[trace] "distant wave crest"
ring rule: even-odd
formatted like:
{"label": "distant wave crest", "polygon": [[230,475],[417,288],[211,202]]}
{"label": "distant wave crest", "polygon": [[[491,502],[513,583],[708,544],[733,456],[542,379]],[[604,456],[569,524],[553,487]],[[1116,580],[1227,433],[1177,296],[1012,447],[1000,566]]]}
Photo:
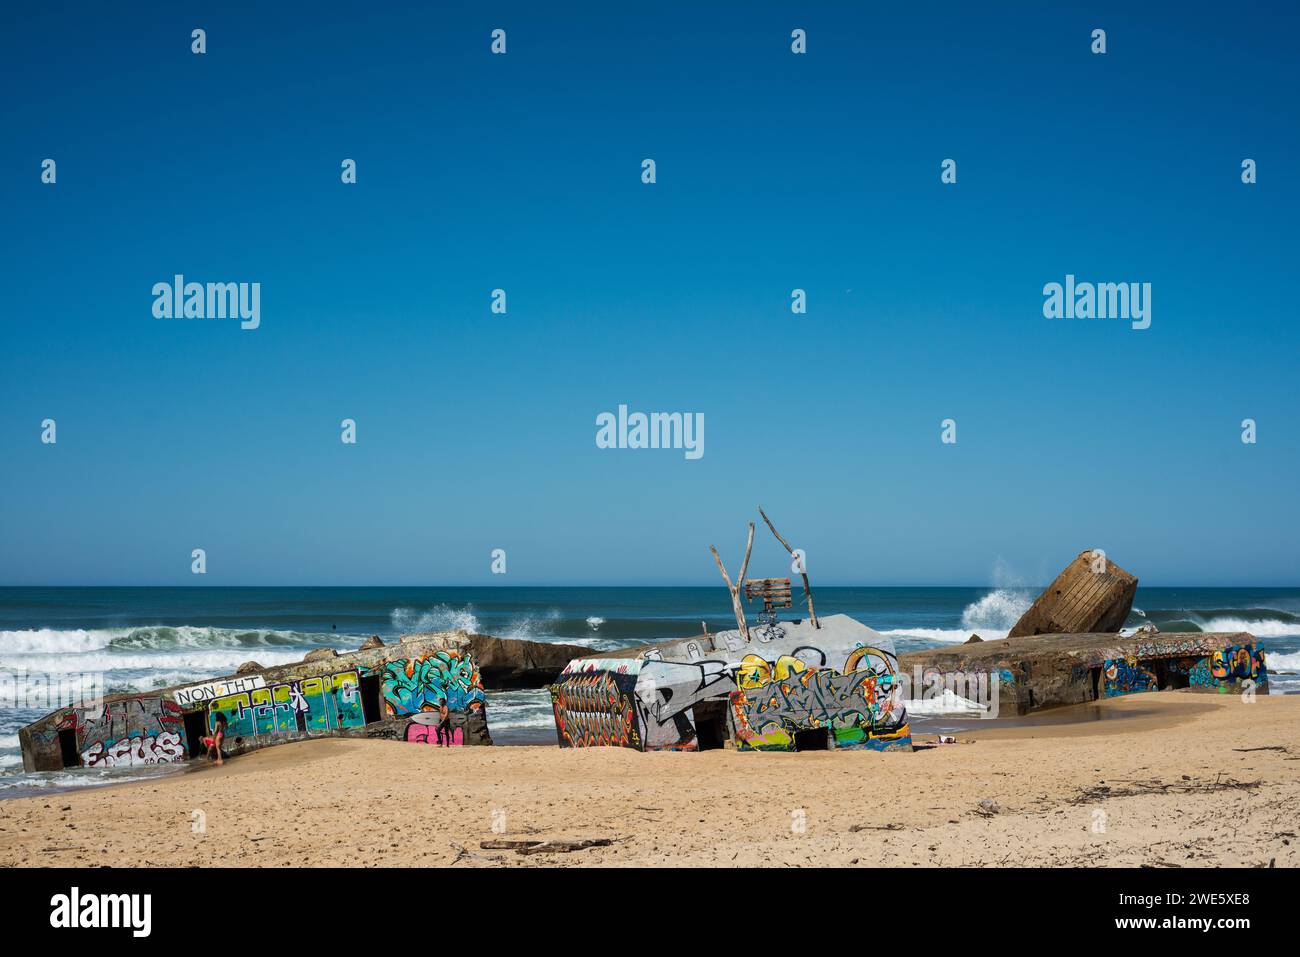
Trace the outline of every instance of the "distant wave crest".
{"label": "distant wave crest", "polygon": [[1151,610],[1146,613],[1146,619],[1155,622],[1161,631],[1189,631],[1226,632],[1245,631],[1262,638],[1300,637],[1300,615],[1285,610],[1269,608],[1170,609]]}
{"label": "distant wave crest", "polygon": [[456,608],[446,604],[440,604],[430,609],[424,610],[408,608],[396,608],[390,614],[393,630],[398,634],[410,634],[462,630],[471,633],[480,633],[480,624],[472,605]]}
{"label": "distant wave crest", "polygon": [[13,655],[81,655],[99,651],[124,652],[164,652],[187,648],[246,648],[305,647],[338,640],[340,636],[291,631],[222,628],[202,626],[151,626],[93,629],[35,629],[0,631],[0,660],[8,661]]}

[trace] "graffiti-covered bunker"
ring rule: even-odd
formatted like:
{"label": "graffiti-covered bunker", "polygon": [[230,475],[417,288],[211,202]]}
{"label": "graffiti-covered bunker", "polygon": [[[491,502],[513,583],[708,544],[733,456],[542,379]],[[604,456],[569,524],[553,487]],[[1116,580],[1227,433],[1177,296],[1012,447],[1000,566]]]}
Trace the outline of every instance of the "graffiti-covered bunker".
{"label": "graffiti-covered bunker", "polygon": [[[790,568],[801,576],[808,618],[780,622],[777,609],[793,608],[790,578],[747,578],[756,525],[751,521],[743,559],[733,582],[715,546],[709,547],[730,595],[738,628],[660,644],[622,656],[574,658],[549,689],[560,747],[616,746],[642,750],[707,750],[732,744],[740,751],[791,751],[835,749],[912,750],[893,640],[842,614],[818,620],[802,552],[790,547],[761,507],[758,512],[776,540],[794,560]],[[741,597],[763,603],[756,625],[749,625]]]}
{"label": "graffiti-covered bunker", "polygon": [[25,770],[31,772],[82,766],[97,767],[178,762],[207,754],[203,739],[216,712],[227,717],[225,754],[232,755],[271,745],[321,736],[364,736],[433,744],[439,741],[438,707],[446,700],[451,728],[446,743],[453,745],[490,745],[483,685],[467,636],[460,632],[408,636],[387,647],[377,640],[359,651],[339,654],[328,648],[311,652],[299,663],[265,668],[244,666],[239,673],[193,685],[164,688],[144,693],[107,695],[94,708],[64,707],[19,730]]}
{"label": "graffiti-covered bunker", "polygon": [[642,750],[708,750],[732,741],[738,750],[912,749],[893,641],[844,614],[818,620],[769,622],[749,629],[748,639],[737,629],[658,646],[638,658],[579,658],[571,662],[550,689],[559,744],[563,747],[618,746]]}
{"label": "graffiti-covered bunker", "polygon": [[938,684],[931,675],[986,676],[997,691],[1001,713],[1015,715],[1133,694],[1173,690],[1221,694],[1269,694],[1269,676],[1264,653],[1254,636],[1245,632],[1162,633],[1149,631],[1127,636],[1094,633],[1025,635],[992,641],[931,649],[905,654],[904,665],[916,689]]}

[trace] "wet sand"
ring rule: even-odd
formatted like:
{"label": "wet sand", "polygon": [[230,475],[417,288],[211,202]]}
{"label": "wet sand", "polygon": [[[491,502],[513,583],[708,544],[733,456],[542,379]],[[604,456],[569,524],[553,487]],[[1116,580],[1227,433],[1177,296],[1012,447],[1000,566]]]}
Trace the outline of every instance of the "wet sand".
{"label": "wet sand", "polygon": [[[978,722],[956,732],[959,743],[910,754],[851,752],[743,754],[732,751],[645,754],[618,749],[564,750],[554,747],[442,749],[396,742],[330,739],[280,746],[162,779],[0,802],[0,865],[262,866],[360,865],[551,866],[688,865],[749,866],[944,866],[1007,865],[1295,866],[1300,863],[1300,696],[1261,696],[1250,704],[1233,697],[1168,692],[1124,698],[1010,721]],[[610,846],[530,855],[480,848],[481,841],[610,839]]]}

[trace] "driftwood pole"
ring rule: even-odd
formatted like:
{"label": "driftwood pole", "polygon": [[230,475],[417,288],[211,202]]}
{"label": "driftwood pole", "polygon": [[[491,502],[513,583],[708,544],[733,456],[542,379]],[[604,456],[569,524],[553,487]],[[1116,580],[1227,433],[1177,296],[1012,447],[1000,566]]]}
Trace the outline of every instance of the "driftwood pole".
{"label": "driftwood pole", "polygon": [[715,546],[710,545],[710,549],[729,590],[740,633],[746,642],[750,641],[742,605],[739,596],[740,588],[744,583],[753,542],[755,526],[751,521],[748,528],[748,538],[744,557],[738,578],[734,584],[728,575]]}
{"label": "driftwood pole", "polygon": [[[805,565],[802,559],[797,559],[807,600],[811,621],[815,628],[819,629],[820,625],[815,612],[808,578]],[[773,524],[763,510],[759,507],[760,514],[775,537],[794,558],[795,552],[775,528]]]}

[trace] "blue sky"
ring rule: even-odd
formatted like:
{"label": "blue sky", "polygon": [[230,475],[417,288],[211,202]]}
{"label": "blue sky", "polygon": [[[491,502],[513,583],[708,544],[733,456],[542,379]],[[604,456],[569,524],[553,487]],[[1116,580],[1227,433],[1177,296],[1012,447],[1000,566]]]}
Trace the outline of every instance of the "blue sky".
{"label": "blue sky", "polygon": [[[448,2],[433,4],[61,4],[10,11],[0,46],[8,75],[0,181],[6,294],[0,355],[0,584],[714,583],[710,541],[734,564],[761,503],[825,584],[971,584],[1044,581],[1082,548],[1099,546],[1149,584],[1297,585],[1296,211],[1296,22],[1260,5],[1007,4],[984,5],[688,4],[550,6]],[[151,287],[178,272],[195,281],[260,281],[262,326],[153,318]],[[1042,286],[1065,278],[1152,283],[1152,325],[1043,318]],[[597,449],[595,416],[618,407],[704,413],[706,452]],[[507,549],[508,575],[489,574],[491,549]],[[763,540],[755,570],[772,569],[780,553]],[[507,55],[490,55],[489,32],[507,29]],[[207,550],[208,575],[190,575],[190,551]],[[807,289],[808,314],[790,314],[791,289]],[[793,28],[808,30],[808,54],[789,52]],[[190,53],[192,28],[207,29],[208,53]],[[1093,28],[1107,29],[1107,54],[1089,52]],[[508,291],[508,315],[488,310],[496,287]],[[358,161],[358,183],[340,183],[342,159]],[[958,183],[940,183],[942,159],[958,161]],[[338,438],[345,417],[359,423],[355,447]],[[1240,442],[1244,417],[1258,421],[1258,444]],[[1240,164],[1255,158],[1260,182],[1242,185]],[[40,443],[44,418],[58,421],[57,445]],[[957,420],[957,444],[940,443],[942,419]],[[58,161],[57,184],[39,182],[44,158]],[[639,179],[645,157],[658,163],[654,186]]]}

